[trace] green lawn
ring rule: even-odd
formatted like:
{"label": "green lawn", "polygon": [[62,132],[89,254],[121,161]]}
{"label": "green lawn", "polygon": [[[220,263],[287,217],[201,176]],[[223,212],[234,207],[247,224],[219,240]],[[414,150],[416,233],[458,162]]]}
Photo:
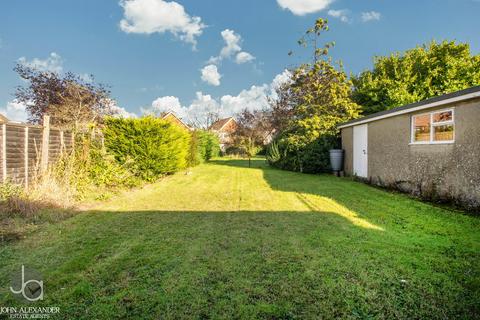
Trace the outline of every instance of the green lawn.
{"label": "green lawn", "polygon": [[254,160],[254,168],[247,168],[242,160],[220,160],[193,169],[191,174],[180,173],[140,190],[132,191],[91,208],[60,223],[43,226],[23,240],[12,243],[0,249],[0,306],[18,305],[9,292],[10,274],[22,264],[33,267],[43,274],[45,283],[45,301],[37,305],[60,306],[62,318],[70,319],[247,318],[285,319],[296,318],[418,318],[480,318],[480,219],[443,209],[346,179],[281,171],[267,167],[262,160]]}

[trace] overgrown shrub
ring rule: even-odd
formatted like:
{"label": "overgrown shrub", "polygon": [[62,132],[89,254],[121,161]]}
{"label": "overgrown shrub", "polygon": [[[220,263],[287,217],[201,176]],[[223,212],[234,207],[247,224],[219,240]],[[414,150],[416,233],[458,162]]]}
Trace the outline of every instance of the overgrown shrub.
{"label": "overgrown shrub", "polygon": [[73,151],[69,153],[65,153],[52,168],[52,172],[53,178],[64,186],[69,188],[74,198],[83,198],[90,188],[117,189],[125,187],[132,187],[140,184],[141,180],[132,173],[132,162],[127,160],[124,164],[119,164],[112,155],[107,153],[99,138],[95,139],[89,134],[76,134],[75,147]]}
{"label": "overgrown shrub", "polygon": [[114,155],[115,159],[122,165],[132,161],[131,168],[135,175],[146,181],[153,181],[162,175],[173,173],[187,167],[187,162],[191,137],[188,131],[167,121],[152,117],[145,117],[137,119],[107,118],[105,122],[104,132],[105,146],[108,152]]}
{"label": "overgrown shrub", "polygon": [[338,137],[331,135],[323,135],[316,139],[312,142],[304,145],[300,145],[290,144],[288,139],[281,137],[270,145],[269,152],[267,158],[270,164],[279,168],[287,170],[309,173],[319,173],[331,171],[330,170],[329,150],[338,147],[339,141]]}

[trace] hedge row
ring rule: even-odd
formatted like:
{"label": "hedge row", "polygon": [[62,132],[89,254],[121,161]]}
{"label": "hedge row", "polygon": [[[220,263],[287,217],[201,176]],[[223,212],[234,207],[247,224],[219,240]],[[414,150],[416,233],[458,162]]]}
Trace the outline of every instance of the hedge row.
{"label": "hedge row", "polygon": [[144,117],[139,119],[105,118],[104,136],[106,149],[121,164],[130,163],[129,167],[133,170],[135,175],[146,181],[153,181],[160,176],[176,172],[189,166],[193,166],[218,155],[218,139],[214,134],[204,131],[195,131],[191,132],[167,121],[153,117]]}

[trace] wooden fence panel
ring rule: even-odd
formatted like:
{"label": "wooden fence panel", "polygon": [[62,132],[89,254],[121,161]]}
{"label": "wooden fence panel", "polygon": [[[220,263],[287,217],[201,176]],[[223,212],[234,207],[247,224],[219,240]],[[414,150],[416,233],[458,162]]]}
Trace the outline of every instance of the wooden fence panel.
{"label": "wooden fence panel", "polygon": [[52,164],[60,157],[63,152],[70,151],[73,147],[73,132],[49,127],[48,115],[44,120],[45,126],[37,126],[24,124],[10,123],[0,124],[0,182],[10,182],[27,186],[39,171],[45,170],[47,165]]}

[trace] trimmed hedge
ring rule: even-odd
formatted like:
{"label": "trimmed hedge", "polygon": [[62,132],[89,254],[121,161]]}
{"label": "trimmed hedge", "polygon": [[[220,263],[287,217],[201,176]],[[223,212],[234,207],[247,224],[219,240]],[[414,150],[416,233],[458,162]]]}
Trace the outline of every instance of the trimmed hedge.
{"label": "trimmed hedge", "polygon": [[165,174],[170,174],[187,167],[187,157],[189,153],[191,137],[188,131],[178,126],[167,121],[152,117],[144,117],[139,119],[105,118],[104,136],[106,149],[122,164],[132,162],[132,169],[135,175],[146,181],[152,181]]}
{"label": "trimmed hedge", "polygon": [[189,166],[195,166],[199,164],[209,160],[214,157],[219,156],[220,152],[219,140],[216,134],[205,130],[196,130],[192,132],[188,162]]}

